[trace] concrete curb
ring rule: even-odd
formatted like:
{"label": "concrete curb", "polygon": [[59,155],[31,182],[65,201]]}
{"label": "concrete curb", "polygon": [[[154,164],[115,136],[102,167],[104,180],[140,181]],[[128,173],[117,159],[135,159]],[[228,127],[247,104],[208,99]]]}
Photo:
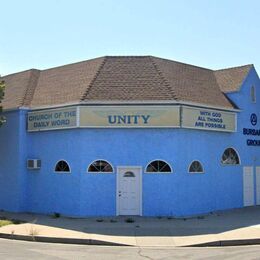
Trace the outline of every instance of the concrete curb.
{"label": "concrete curb", "polygon": [[185,246],[182,247],[213,247],[230,246],[234,246],[251,245],[256,245],[260,244],[260,238],[255,238],[257,239],[247,239],[229,240],[224,240],[208,242],[204,243],[197,244]]}
{"label": "concrete curb", "polygon": [[39,236],[19,235],[3,233],[0,233],[0,238],[15,240],[21,240],[23,241],[38,242],[55,243],[72,244],[93,245],[98,245],[117,246],[131,246],[131,245],[120,243],[110,242],[101,240],[89,239],[69,238],[51,237]]}
{"label": "concrete curb", "polygon": [[[7,239],[25,241],[36,242],[55,243],[68,244],[91,245],[115,246],[128,246],[130,247],[134,245],[129,245],[129,244],[110,242],[101,240],[89,239],[71,238],[51,237],[39,236],[21,235],[2,233],[0,233],[0,238]],[[185,246],[176,246],[179,247],[214,247],[231,246],[254,245],[259,245],[260,243],[260,238],[255,238],[257,239],[251,239],[229,240],[225,240],[215,241],[203,243],[195,244]]]}

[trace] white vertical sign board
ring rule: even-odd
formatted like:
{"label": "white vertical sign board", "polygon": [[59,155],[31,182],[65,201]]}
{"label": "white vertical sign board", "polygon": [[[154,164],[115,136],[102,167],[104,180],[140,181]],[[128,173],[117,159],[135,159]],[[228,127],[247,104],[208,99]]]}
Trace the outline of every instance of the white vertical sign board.
{"label": "white vertical sign board", "polygon": [[254,205],[254,182],[253,167],[243,167],[243,196],[244,206],[250,206]]}
{"label": "white vertical sign board", "polygon": [[259,205],[260,205],[260,166],[257,166],[256,169],[256,204]]}

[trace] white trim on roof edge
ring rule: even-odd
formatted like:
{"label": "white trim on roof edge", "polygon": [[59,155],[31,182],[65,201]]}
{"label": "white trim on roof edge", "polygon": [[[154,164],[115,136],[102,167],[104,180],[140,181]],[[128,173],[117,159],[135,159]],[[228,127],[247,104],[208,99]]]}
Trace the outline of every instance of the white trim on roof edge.
{"label": "white trim on roof edge", "polygon": [[25,107],[13,107],[15,108],[11,108],[5,109],[4,107],[2,111],[5,112],[9,112],[19,110],[28,110],[31,108]]}
{"label": "white trim on roof edge", "polygon": [[20,107],[11,109],[7,109],[3,111],[10,111],[19,109],[30,110],[36,110],[47,109],[65,107],[69,106],[86,105],[138,105],[183,105],[199,107],[211,109],[214,109],[228,111],[239,112],[243,110],[239,109],[224,107],[210,105],[192,102],[179,101],[167,100],[157,101],[151,100],[148,100],[144,101],[95,101],[73,102],[55,105],[44,106],[32,107]]}

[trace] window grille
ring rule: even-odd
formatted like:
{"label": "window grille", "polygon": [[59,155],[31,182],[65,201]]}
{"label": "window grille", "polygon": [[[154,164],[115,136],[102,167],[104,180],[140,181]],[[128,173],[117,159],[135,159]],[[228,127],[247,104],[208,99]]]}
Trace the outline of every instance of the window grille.
{"label": "window grille", "polygon": [[236,151],[232,148],[227,148],[224,152],[222,156],[222,161],[221,159],[222,164],[229,165],[235,165],[240,164],[239,156],[238,155]]}
{"label": "window grille", "polygon": [[88,169],[88,172],[99,172],[108,173],[113,172],[113,167],[112,169],[111,163],[110,165],[107,161],[103,160],[97,160],[92,163],[91,164]]}
{"label": "window grille", "polygon": [[192,173],[203,173],[203,169],[202,164],[198,161],[193,161],[190,166],[189,168],[189,172]]}
{"label": "window grille", "polygon": [[55,168],[55,172],[70,172],[70,168],[67,162],[63,160],[61,160],[56,164]]}
{"label": "window grille", "polygon": [[149,173],[157,173],[161,172],[166,173],[172,172],[172,170],[168,163],[165,162],[161,160],[155,160],[155,161],[150,162],[146,169],[146,172]]}

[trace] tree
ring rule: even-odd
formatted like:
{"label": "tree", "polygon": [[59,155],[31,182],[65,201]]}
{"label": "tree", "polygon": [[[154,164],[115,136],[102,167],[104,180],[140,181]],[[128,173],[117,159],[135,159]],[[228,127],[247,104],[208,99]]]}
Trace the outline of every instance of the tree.
{"label": "tree", "polygon": [[0,81],[0,127],[5,121],[5,117],[1,115],[2,111],[2,108],[1,103],[4,97],[5,82],[4,81]]}

